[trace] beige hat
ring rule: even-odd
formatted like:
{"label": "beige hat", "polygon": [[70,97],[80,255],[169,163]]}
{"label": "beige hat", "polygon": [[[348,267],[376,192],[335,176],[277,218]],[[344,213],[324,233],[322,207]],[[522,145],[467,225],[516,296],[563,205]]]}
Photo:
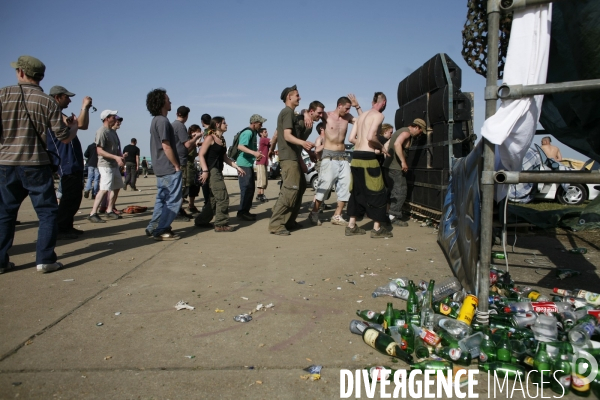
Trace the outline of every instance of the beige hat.
{"label": "beige hat", "polygon": [[426,128],[426,122],[422,119],[418,118],[413,121],[412,125],[420,127],[424,132]]}

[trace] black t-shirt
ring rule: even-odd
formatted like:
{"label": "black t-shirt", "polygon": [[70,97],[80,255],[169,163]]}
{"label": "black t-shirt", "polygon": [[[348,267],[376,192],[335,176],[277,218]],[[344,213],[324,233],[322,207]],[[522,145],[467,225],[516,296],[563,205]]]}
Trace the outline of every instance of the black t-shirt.
{"label": "black t-shirt", "polygon": [[125,162],[137,163],[136,162],[136,156],[140,156],[140,150],[137,146],[130,144],[123,149],[123,153],[128,153],[127,157],[125,158]]}

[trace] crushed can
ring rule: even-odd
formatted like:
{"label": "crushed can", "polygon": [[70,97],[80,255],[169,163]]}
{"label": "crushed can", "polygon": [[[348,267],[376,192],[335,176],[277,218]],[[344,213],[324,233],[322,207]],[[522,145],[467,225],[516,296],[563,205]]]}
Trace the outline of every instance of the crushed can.
{"label": "crushed can", "polygon": [[236,316],[232,319],[237,322],[244,322],[242,323],[248,322],[252,320],[252,316],[251,316],[248,314],[241,314]]}

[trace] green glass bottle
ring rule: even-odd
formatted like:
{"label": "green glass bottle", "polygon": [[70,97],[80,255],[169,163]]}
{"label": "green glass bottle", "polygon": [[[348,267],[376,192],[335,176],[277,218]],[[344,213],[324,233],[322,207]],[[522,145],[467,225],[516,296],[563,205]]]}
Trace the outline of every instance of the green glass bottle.
{"label": "green glass bottle", "polygon": [[391,336],[384,334],[373,328],[368,327],[363,333],[363,341],[373,348],[385,354],[401,359],[409,364],[413,363],[413,357],[405,351],[401,349]]}
{"label": "green glass bottle", "polygon": [[568,356],[561,349],[555,361],[552,366],[552,370],[554,371],[553,376],[550,378],[551,382],[551,390],[558,394],[562,394],[564,391],[564,395],[569,394],[571,389],[571,377],[572,371],[571,365],[568,360]]}
{"label": "green glass bottle", "polygon": [[415,335],[413,330],[406,322],[400,329],[400,334],[402,339],[401,348],[403,350],[410,354],[414,353],[415,343]]}
{"label": "green glass bottle", "polygon": [[442,329],[440,329],[437,333],[441,340],[440,342],[443,346],[447,346],[457,348],[459,347],[458,343],[458,339],[456,338],[446,331]]}
{"label": "green glass bottle", "polygon": [[445,346],[446,347],[440,347],[436,348],[435,353],[439,356],[458,365],[469,366],[471,362],[471,354],[467,351],[462,351],[459,347],[454,348]]}
{"label": "green glass bottle", "polygon": [[[596,396],[597,399],[600,399],[600,367],[596,377],[592,382],[591,385],[591,389],[592,393]],[[598,365],[600,366],[600,356],[596,355],[595,359]]]}
{"label": "green glass bottle", "polygon": [[407,310],[406,308],[408,318],[411,324],[415,326],[420,326],[420,317],[418,297],[417,297],[414,283],[411,279],[409,282],[409,296],[407,302]]}
{"label": "green glass bottle", "polygon": [[497,345],[497,350],[496,357],[498,361],[503,362],[511,362],[511,355],[512,349],[509,338],[508,331],[504,331],[500,340]]}
{"label": "green glass bottle", "polygon": [[585,376],[589,375],[590,371],[592,367],[587,359],[583,358],[582,354],[578,352],[574,355],[575,362],[571,377],[571,390],[573,395],[580,397],[588,397],[591,393],[591,381]]}
{"label": "green glass bottle", "polygon": [[366,321],[375,323],[380,324],[382,324],[384,318],[382,314],[369,310],[356,310],[356,315]]}
{"label": "green glass bottle", "polygon": [[551,360],[549,355],[546,349],[546,342],[540,342],[536,353],[534,359],[534,368],[537,372],[531,374],[531,379],[541,383],[542,378],[544,382],[550,382],[551,370]]}
{"label": "green glass bottle", "polygon": [[394,309],[394,318],[393,325],[396,326],[402,326],[406,323],[408,322],[407,316],[406,314],[406,310],[400,310]]}
{"label": "green glass bottle", "polygon": [[430,355],[430,351],[428,346],[420,337],[416,336],[415,335],[414,345],[415,351],[415,355],[417,359],[424,359],[429,357]]}
{"label": "green glass bottle", "polygon": [[446,361],[426,360],[421,362],[411,365],[411,370],[420,370],[422,371],[429,370],[453,371],[453,366],[452,362]]}
{"label": "green glass bottle", "polygon": [[443,315],[455,319],[458,317],[459,308],[457,306],[453,306],[449,305],[446,298],[445,300],[434,302],[432,304],[433,309],[436,314]]}
{"label": "green glass bottle", "polygon": [[384,330],[389,330],[389,329],[392,325],[392,324],[394,317],[393,305],[390,301],[389,303],[388,301],[386,309],[383,315],[383,324]]}
{"label": "green glass bottle", "polygon": [[489,336],[489,330],[484,331],[484,337],[480,345],[479,363],[486,363],[495,362],[497,358],[496,356],[497,352],[497,349],[495,345],[492,341]]}
{"label": "green glass bottle", "polygon": [[513,364],[500,362],[496,362],[492,363],[479,363],[479,369],[486,372],[491,372],[492,376],[494,371],[496,372],[496,376],[500,378],[504,378],[506,376],[511,379],[517,377],[518,375],[522,382],[525,378],[526,373],[524,369],[521,367]]}

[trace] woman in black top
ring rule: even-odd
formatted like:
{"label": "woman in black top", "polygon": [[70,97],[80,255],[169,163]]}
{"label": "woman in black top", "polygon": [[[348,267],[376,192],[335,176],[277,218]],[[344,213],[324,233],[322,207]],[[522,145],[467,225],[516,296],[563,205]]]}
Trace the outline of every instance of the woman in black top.
{"label": "woman in black top", "polygon": [[228,213],[229,199],[226,187],[222,173],[224,162],[236,169],[240,175],[246,174],[237,164],[226,155],[226,145],[223,135],[227,130],[227,123],[223,117],[214,117],[211,121],[208,129],[206,130],[207,134],[202,144],[199,159],[202,169],[202,174],[200,180],[203,185],[208,184],[210,189],[210,200],[203,208],[201,213],[195,218],[195,226],[209,226],[211,219],[215,216],[214,227],[216,232],[233,232],[235,229],[229,226],[229,217]]}

